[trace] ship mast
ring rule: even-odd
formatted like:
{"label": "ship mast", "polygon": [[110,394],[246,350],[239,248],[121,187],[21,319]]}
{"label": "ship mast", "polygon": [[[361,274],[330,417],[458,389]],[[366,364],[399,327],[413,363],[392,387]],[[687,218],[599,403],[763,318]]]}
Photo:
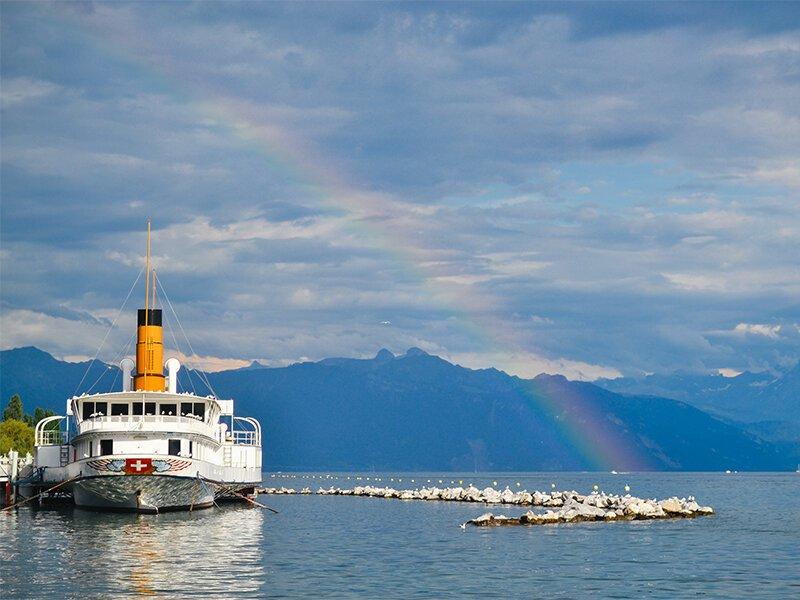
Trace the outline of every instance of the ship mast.
{"label": "ship mast", "polygon": [[[147,224],[146,262],[145,279],[146,286],[145,295],[145,329],[147,329],[149,322],[149,299],[150,293],[149,289],[150,281],[150,263],[151,241],[151,219],[148,217]],[[146,355],[149,355],[149,348],[150,344],[149,335],[145,339],[145,349]],[[147,389],[146,385],[147,379],[147,373],[145,369],[143,381],[144,389]]]}
{"label": "ship mast", "polygon": [[145,308],[138,311],[137,322],[136,374],[133,383],[133,389],[137,391],[164,391],[167,386],[163,372],[163,344],[162,311],[155,308],[156,300],[156,276],[155,269],[151,269],[151,219],[147,220],[147,240],[145,274]]}

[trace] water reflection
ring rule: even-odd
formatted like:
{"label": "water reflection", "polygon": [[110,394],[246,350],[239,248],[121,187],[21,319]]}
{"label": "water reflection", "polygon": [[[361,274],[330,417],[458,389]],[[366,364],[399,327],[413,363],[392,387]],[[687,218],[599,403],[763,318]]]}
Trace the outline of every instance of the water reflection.
{"label": "water reflection", "polygon": [[[230,596],[233,589],[237,596],[256,596],[264,586],[263,535],[265,516],[262,510],[243,507],[227,506],[221,509],[151,515],[97,513],[75,509],[57,515],[50,511],[28,511],[6,521],[4,531],[20,538],[12,541],[12,545],[24,546],[23,537],[35,538],[37,549],[27,557],[35,563],[21,566],[30,580],[11,582],[10,591],[24,597],[33,594],[42,597],[65,589],[51,578],[39,578],[37,573],[63,571],[62,585],[74,586],[91,596],[94,590],[124,596],[195,596],[217,597]],[[41,535],[46,520],[51,528],[60,518],[73,532],[66,545],[50,537],[51,545]]]}
{"label": "water reflection", "polygon": [[123,554],[130,554],[130,560],[131,570],[130,579],[137,596],[152,596],[156,594],[153,584],[153,565],[161,556],[161,552],[151,528],[150,522],[140,518],[137,523],[126,524],[122,528],[122,536],[133,540],[132,544],[124,546],[127,550]]}

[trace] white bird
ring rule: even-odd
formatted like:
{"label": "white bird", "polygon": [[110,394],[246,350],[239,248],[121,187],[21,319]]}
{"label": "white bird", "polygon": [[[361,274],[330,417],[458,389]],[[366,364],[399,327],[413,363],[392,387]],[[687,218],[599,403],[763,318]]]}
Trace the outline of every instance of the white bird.
{"label": "white bird", "polygon": [[391,322],[389,321],[381,321],[380,325],[391,325]]}

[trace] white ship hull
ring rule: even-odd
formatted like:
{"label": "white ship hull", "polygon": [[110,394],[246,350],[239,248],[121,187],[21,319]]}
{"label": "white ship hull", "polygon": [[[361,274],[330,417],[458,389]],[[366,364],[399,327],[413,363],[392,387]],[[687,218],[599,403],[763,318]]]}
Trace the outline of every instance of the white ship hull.
{"label": "white ship hull", "polygon": [[64,467],[45,469],[45,481],[75,481],[67,486],[65,491],[71,491],[75,506],[88,509],[145,512],[156,512],[205,508],[212,506],[215,499],[236,497],[232,492],[242,495],[252,494],[255,488],[260,482],[260,473],[255,469],[235,467],[222,467],[200,460],[160,455],[132,457],[125,456],[110,456],[79,460]]}
{"label": "white ship hull", "polygon": [[213,506],[215,495],[214,486],[198,478],[162,475],[107,475],[84,478],[74,483],[72,488],[75,505],[82,508],[143,512],[159,512],[171,510],[184,510],[206,508]]}

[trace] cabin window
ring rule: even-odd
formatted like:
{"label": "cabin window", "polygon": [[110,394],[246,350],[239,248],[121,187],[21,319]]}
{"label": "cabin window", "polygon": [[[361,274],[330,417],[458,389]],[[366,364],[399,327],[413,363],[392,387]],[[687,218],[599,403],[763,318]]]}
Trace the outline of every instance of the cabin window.
{"label": "cabin window", "polygon": [[93,457],[93,445],[92,441],[88,441],[87,443],[88,451],[88,455],[89,457]]}
{"label": "cabin window", "polygon": [[191,458],[193,455],[193,441],[191,440],[189,440],[188,445],[188,454]]}
{"label": "cabin window", "polygon": [[204,420],[205,416],[205,403],[200,402],[198,403],[194,403],[193,413],[197,416]]}
{"label": "cabin window", "polygon": [[168,453],[171,455],[177,456],[180,454],[181,440],[177,439],[168,439]]}
{"label": "cabin window", "polygon": [[157,414],[156,411],[156,403],[154,402],[145,402],[145,414],[148,415],[153,416]]}
{"label": "cabin window", "polygon": [[105,416],[108,415],[108,411],[107,404],[106,402],[95,402],[95,413],[99,415]]}
{"label": "cabin window", "polygon": [[111,403],[111,416],[120,416],[129,414],[129,404],[125,403]]}
{"label": "cabin window", "polygon": [[89,418],[95,411],[95,402],[84,401],[82,405],[82,418],[85,419]]}
{"label": "cabin window", "polygon": [[160,404],[160,415],[177,415],[177,404]]}
{"label": "cabin window", "polygon": [[144,413],[144,404],[140,402],[136,402],[132,404],[132,415],[137,416],[142,416]]}
{"label": "cabin window", "polygon": [[109,439],[101,439],[100,442],[100,456],[113,455],[113,440]]}
{"label": "cabin window", "polygon": [[193,406],[191,402],[184,402],[179,406],[181,406],[180,413],[183,416],[188,415],[192,413],[192,406]]}

